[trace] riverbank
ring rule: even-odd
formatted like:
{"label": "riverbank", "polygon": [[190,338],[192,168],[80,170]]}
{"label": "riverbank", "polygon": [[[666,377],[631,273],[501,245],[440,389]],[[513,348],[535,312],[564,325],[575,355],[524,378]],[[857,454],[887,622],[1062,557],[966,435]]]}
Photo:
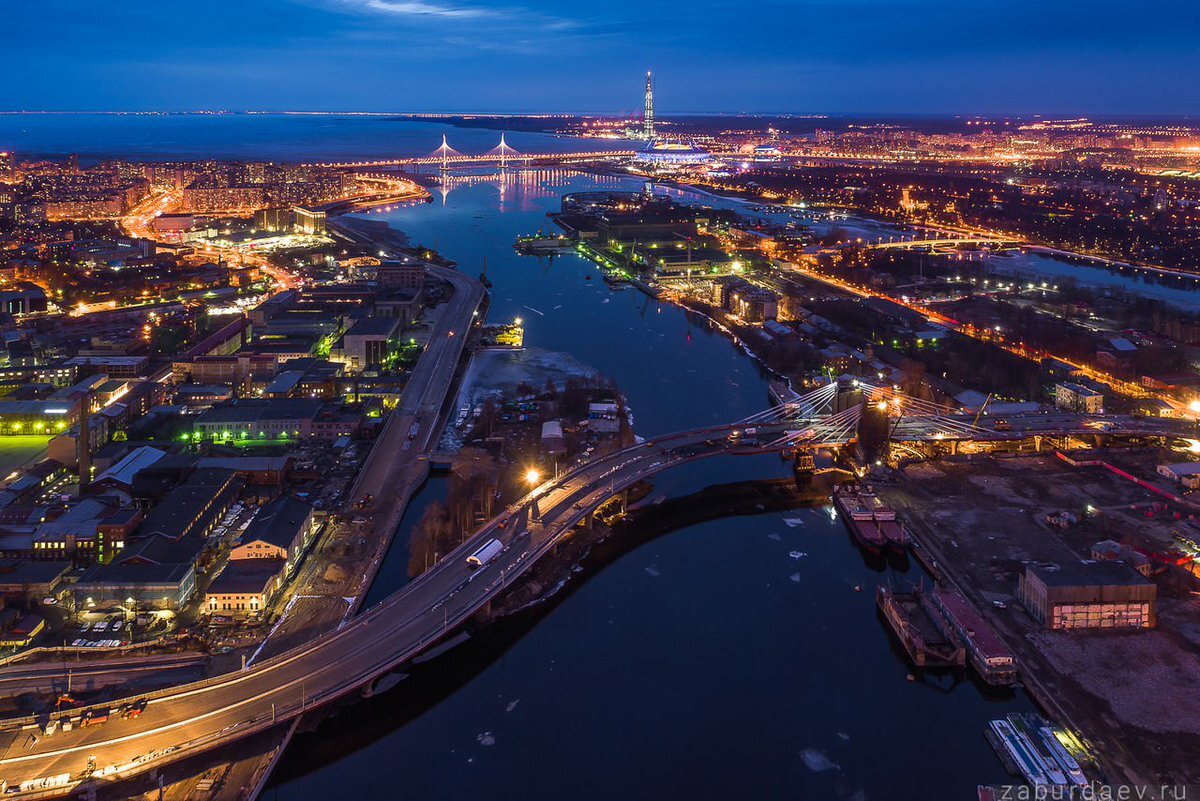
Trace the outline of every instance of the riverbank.
{"label": "riverbank", "polygon": [[[918,554],[969,600],[1017,656],[1021,682],[1051,717],[1080,733],[1098,758],[1103,779],[1119,785],[1197,784],[1200,780],[1192,755],[1200,746],[1200,675],[1193,660],[1198,643],[1194,598],[1173,596],[1171,581],[1158,580],[1158,627],[1153,630],[1095,630],[1051,631],[1026,612],[1017,595],[1017,582],[1029,563],[1068,565],[1090,556],[1090,546],[1118,529],[1126,542],[1136,529],[1137,509],[1154,497],[1141,487],[1102,470],[1074,468],[1051,455],[1003,459],[973,458],[912,465],[899,472],[897,483],[882,488],[880,494],[902,513],[914,530]],[[1065,530],[1044,525],[1045,517],[1061,510],[1086,506],[1097,511],[1095,517]]]}

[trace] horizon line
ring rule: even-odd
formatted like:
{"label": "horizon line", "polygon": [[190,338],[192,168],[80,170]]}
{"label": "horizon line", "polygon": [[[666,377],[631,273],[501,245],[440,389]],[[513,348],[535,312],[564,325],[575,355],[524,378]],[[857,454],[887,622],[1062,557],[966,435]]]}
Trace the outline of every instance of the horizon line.
{"label": "horizon line", "polygon": [[[617,111],[406,111],[271,109],[210,109],[0,109],[0,116],[49,116],[60,115],[131,116],[232,116],[236,115],[263,116],[347,116],[475,118],[519,119],[609,117],[641,117],[640,113]],[[1200,117],[1200,113],[1186,113],[1153,111],[1131,112],[1068,112],[1028,111],[1011,113],[980,111],[815,111],[809,112],[787,111],[700,111],[690,110],[655,114],[659,118],[703,116],[724,117],[770,117],[804,119],[815,119],[868,117],[897,118],[921,117],[927,118],[1095,120],[1129,118],[1157,118],[1177,120],[1187,120]]]}

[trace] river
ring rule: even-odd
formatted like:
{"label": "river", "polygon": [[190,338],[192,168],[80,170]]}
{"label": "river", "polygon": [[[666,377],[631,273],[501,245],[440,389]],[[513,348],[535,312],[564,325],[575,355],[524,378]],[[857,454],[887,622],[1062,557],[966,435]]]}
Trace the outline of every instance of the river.
{"label": "river", "polygon": [[[1002,782],[1006,775],[981,734],[989,717],[1033,707],[1023,694],[988,696],[969,679],[939,674],[908,682],[909,666],[874,609],[873,588],[882,580],[901,585],[922,575],[916,567],[899,570],[866,563],[827,508],[716,520],[674,531],[631,551],[580,582],[530,624],[487,634],[440,657],[387,694],[343,710],[312,734],[298,736],[282,761],[267,799],[398,796],[416,799],[513,798],[808,798],[889,799],[966,798],[978,783]],[[755,361],[701,319],[631,290],[610,291],[592,266],[572,254],[549,261],[517,256],[511,248],[516,235],[547,228],[562,193],[597,188],[640,188],[632,181],[547,171],[520,180],[464,182],[433,202],[376,215],[477,273],[485,262],[494,286],[490,320],[525,319],[527,344],[568,353],[615,379],[634,411],[636,431],[645,436],[743,417],[767,406],[767,377]],[[714,483],[788,475],[777,457],[725,457],[680,468],[655,480],[654,495],[682,496]],[[416,499],[372,594],[372,602],[403,584],[407,528],[444,489],[435,479]]]}

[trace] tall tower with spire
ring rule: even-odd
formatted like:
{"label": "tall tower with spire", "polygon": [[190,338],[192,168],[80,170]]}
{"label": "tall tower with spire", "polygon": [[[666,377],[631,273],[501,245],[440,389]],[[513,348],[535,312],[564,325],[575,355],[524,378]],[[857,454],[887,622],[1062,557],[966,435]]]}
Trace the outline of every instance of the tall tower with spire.
{"label": "tall tower with spire", "polygon": [[643,132],[643,138],[648,141],[653,141],[655,137],[654,128],[654,107],[652,74],[647,70],[646,79],[644,106]]}

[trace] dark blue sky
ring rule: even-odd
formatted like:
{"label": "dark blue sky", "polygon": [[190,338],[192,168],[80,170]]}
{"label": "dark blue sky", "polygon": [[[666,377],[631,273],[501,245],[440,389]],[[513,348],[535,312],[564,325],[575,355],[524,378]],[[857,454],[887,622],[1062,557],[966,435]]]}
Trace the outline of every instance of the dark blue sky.
{"label": "dark blue sky", "polygon": [[278,109],[455,111],[637,110],[641,75],[649,67],[657,73],[660,112],[713,111],[1191,114],[1200,112],[1200,4],[1194,0],[604,0],[585,2],[534,0],[9,0],[3,3],[6,33],[0,57],[4,78],[0,109]]}

